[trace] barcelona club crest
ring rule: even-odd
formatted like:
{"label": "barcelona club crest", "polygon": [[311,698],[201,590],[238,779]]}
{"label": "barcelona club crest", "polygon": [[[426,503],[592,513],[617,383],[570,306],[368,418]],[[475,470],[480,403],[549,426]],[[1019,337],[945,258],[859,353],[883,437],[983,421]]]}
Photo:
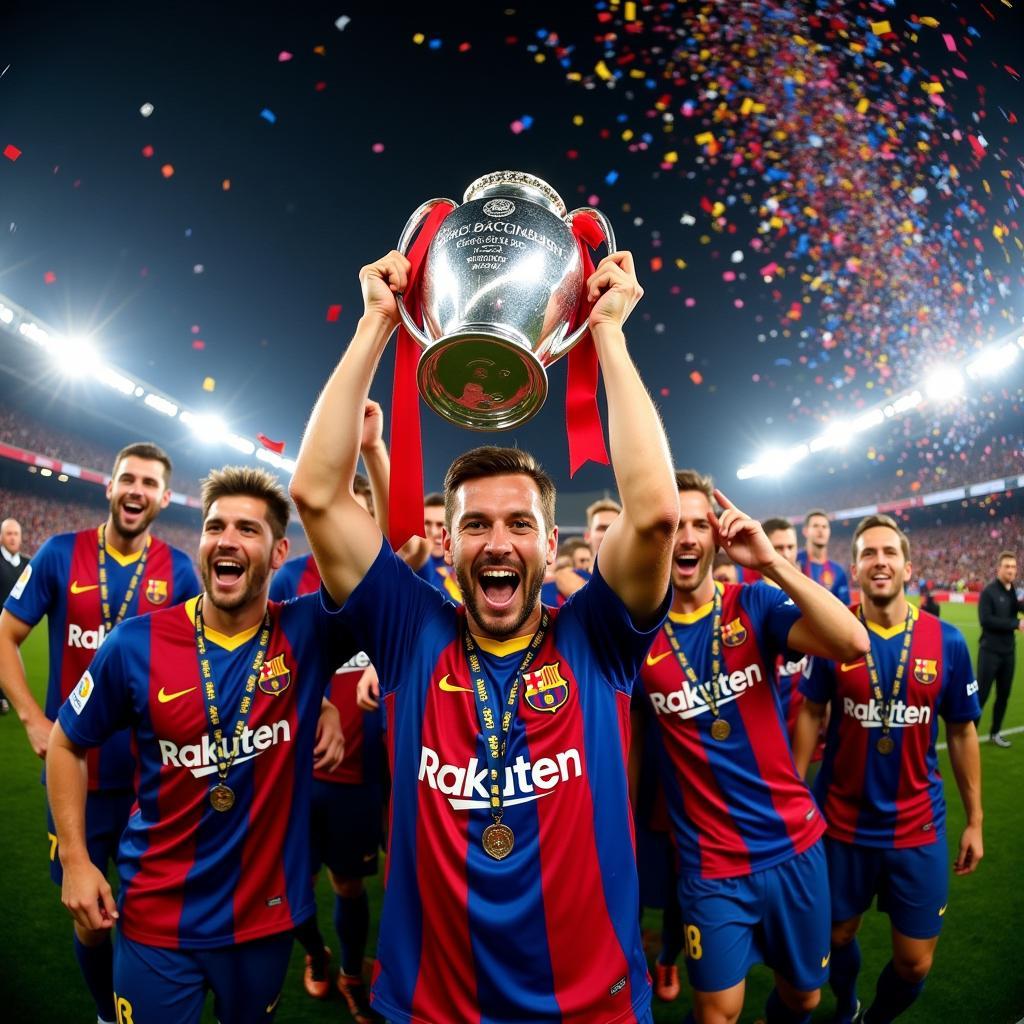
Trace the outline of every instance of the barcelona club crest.
{"label": "barcelona club crest", "polygon": [[260,689],[269,695],[276,696],[286,691],[291,682],[290,671],[285,663],[285,656],[282,654],[270,659],[261,666],[258,684]]}
{"label": "barcelona club crest", "polygon": [[535,710],[543,712],[554,712],[564,705],[569,695],[569,682],[560,674],[560,662],[546,664],[533,671],[524,672],[525,698],[528,705]]}
{"label": "barcelona club crest", "polygon": [[918,658],[914,658],[914,676],[917,681],[923,684],[931,684],[937,679],[937,660]]}
{"label": "barcelona club crest", "polygon": [[168,584],[167,580],[159,579],[148,579],[146,586],[145,595],[148,602],[155,605],[161,605],[168,599]]}
{"label": "barcelona club crest", "polygon": [[744,643],[747,638],[747,632],[740,618],[738,617],[722,627],[722,640],[725,645],[731,647],[737,647]]}
{"label": "barcelona club crest", "polygon": [[820,581],[821,585],[827,588],[831,588],[835,581],[835,575],[829,566],[822,569]]}

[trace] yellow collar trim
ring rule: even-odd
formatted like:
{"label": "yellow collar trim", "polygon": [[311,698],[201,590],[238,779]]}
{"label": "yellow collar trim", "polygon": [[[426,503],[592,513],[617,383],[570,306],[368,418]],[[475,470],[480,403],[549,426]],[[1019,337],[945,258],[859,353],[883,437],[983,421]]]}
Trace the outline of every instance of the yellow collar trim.
{"label": "yellow collar trim", "polygon": [[[138,561],[146,547],[136,552],[125,555],[118,551],[110,545],[109,540],[105,544],[106,554],[121,566],[125,566],[133,564]],[[146,546],[150,545],[151,539],[147,538]],[[96,534],[99,535],[99,527]]]}
{"label": "yellow collar trim", "polygon": [[[684,613],[669,612],[668,617],[670,621],[680,624],[691,624],[707,616],[712,611],[714,604],[714,600],[712,600],[693,611]],[[724,589],[723,585],[715,580],[715,586],[719,593],[723,593]]]}
{"label": "yellow collar trim", "polygon": [[[866,623],[869,630],[883,639],[890,639],[904,632],[905,628],[905,621],[902,621],[890,627],[884,627],[868,620]],[[917,621],[918,617],[918,609],[914,605],[910,604],[910,612],[912,621]]]}
{"label": "yellow collar trim", "polygon": [[481,649],[489,654],[497,656],[504,656],[525,650],[533,638],[533,634],[515,637],[502,641],[494,640],[479,636],[473,632],[472,636]]}
{"label": "yellow collar trim", "polygon": [[[211,628],[204,623],[204,635],[206,639],[228,651],[233,651],[244,645],[256,635],[260,628],[261,623],[234,635],[226,635]],[[190,621],[195,622],[195,612],[198,596],[185,601],[185,609]]]}

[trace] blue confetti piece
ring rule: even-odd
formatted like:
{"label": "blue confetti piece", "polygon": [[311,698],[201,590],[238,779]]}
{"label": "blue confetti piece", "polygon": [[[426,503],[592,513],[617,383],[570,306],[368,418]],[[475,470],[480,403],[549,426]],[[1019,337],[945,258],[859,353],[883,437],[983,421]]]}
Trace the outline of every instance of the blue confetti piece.
{"label": "blue confetti piece", "polygon": [[272,124],[276,123],[277,117],[269,108],[265,108],[260,112],[260,117],[269,123]]}
{"label": "blue confetti piece", "polygon": [[428,45],[429,49],[434,50],[439,50],[442,46],[442,40],[438,38],[434,38],[429,41]]}
{"label": "blue confetti piece", "polygon": [[619,174],[616,170],[610,170],[605,176],[604,180],[606,185],[613,185],[618,180]]}

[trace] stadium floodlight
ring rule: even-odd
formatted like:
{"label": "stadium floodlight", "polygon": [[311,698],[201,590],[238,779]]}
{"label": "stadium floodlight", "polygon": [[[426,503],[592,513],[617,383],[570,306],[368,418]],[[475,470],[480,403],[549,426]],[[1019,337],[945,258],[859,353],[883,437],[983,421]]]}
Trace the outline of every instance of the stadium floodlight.
{"label": "stadium floodlight", "polygon": [[964,385],[963,375],[957,369],[950,367],[944,367],[933,371],[926,381],[925,390],[929,398],[935,401],[945,401],[956,397],[963,391]]}
{"label": "stadium floodlight", "polygon": [[180,420],[185,423],[202,442],[209,443],[222,442],[226,440],[228,433],[227,425],[221,417],[213,414],[195,414],[183,409],[180,415]]}
{"label": "stadium floodlight", "polygon": [[923,400],[923,394],[916,389],[900,397],[893,402],[893,408],[897,414],[911,410],[920,404]]}
{"label": "stadium floodlight", "polygon": [[850,424],[849,428],[852,433],[859,433],[868,430],[884,422],[885,416],[883,409],[879,408],[874,408],[868,410],[853,420]]}
{"label": "stadium floodlight", "polygon": [[99,369],[99,355],[91,339],[86,337],[68,337],[53,339],[49,347],[50,353],[57,364],[59,370],[64,376],[79,377]]}
{"label": "stadium floodlight", "polygon": [[228,433],[224,439],[229,446],[245,454],[250,456],[254,454],[256,447],[254,443],[246,438],[234,433]]}
{"label": "stadium floodlight", "polygon": [[178,406],[160,395],[151,392],[145,395],[144,404],[156,411],[172,418],[178,414]]}
{"label": "stadium floodlight", "polygon": [[129,397],[133,395],[136,386],[135,382],[110,366],[101,365],[95,372],[96,379],[124,395]]}
{"label": "stadium floodlight", "polygon": [[32,321],[24,321],[19,325],[18,332],[31,341],[43,347],[47,347],[49,339],[49,335],[47,331]]}
{"label": "stadium floodlight", "polygon": [[15,316],[14,311],[0,302],[0,321],[6,325],[10,325],[13,321]]}
{"label": "stadium floodlight", "polygon": [[987,349],[966,365],[966,373],[973,378],[996,377],[1015,362],[1019,354],[1018,345],[1012,342],[1008,342],[1000,346]]}
{"label": "stadium floodlight", "polygon": [[809,442],[809,453],[817,453],[832,447],[843,447],[848,439],[850,434],[849,426],[844,422],[838,421],[833,423],[820,435]]}

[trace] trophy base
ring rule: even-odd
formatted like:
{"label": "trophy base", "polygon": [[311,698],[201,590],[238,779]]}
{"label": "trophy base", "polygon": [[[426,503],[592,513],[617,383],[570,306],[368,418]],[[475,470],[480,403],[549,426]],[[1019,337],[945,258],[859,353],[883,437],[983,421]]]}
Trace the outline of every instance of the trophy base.
{"label": "trophy base", "polygon": [[443,418],[461,427],[481,431],[499,431],[513,428],[531,419],[544,404],[548,389],[547,377],[543,366],[534,354],[509,334],[497,334],[494,325],[467,325],[457,332],[436,341],[424,352],[418,363],[417,376],[420,393],[427,404]]}

